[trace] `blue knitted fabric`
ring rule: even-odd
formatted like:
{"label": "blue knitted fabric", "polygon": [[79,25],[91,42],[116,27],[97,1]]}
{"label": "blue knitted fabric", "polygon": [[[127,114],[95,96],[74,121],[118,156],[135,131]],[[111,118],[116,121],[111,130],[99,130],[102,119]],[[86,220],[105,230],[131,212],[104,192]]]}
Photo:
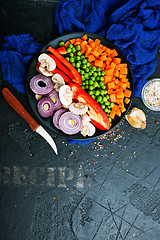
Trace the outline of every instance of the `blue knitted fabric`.
{"label": "blue knitted fabric", "polygon": [[105,37],[119,47],[130,63],[133,73],[135,86],[134,91],[134,95],[141,98],[141,91],[143,86],[146,82],[148,77],[154,72],[156,65],[156,53],[160,44],[160,0],[128,0],[130,1],[121,0],[60,0],[55,11],[55,24],[57,27],[60,34],[76,31],[85,31],[98,34]]}
{"label": "blue knitted fabric", "polygon": [[0,56],[1,71],[2,73],[3,79],[8,81],[11,85],[24,94],[25,92],[25,85],[27,70],[27,68],[31,60],[36,52],[39,51],[42,46],[42,45],[35,43],[32,37],[28,34],[21,34],[17,36],[13,35],[4,37],[4,41],[1,47]]}

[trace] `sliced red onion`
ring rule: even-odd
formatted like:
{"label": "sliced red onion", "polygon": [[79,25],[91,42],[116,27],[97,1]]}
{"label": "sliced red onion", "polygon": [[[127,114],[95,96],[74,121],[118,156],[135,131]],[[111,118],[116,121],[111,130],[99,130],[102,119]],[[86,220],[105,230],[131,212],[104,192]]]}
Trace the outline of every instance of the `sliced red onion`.
{"label": "sliced red onion", "polygon": [[45,96],[49,97],[53,102],[54,104],[54,111],[60,109],[62,106],[62,104],[59,98],[59,93],[55,90],[53,90]]}
{"label": "sliced red onion", "polygon": [[36,94],[35,93],[35,98],[36,100],[40,100],[42,97],[42,95]]}
{"label": "sliced red onion", "polygon": [[82,118],[78,115],[68,111],[68,112],[62,114],[60,118],[59,119],[59,125],[61,130],[65,133],[69,135],[72,135],[78,133],[82,128]]}
{"label": "sliced red onion", "polygon": [[49,117],[53,114],[54,108],[54,103],[50,98],[46,97],[45,97],[41,99],[40,99],[37,105],[37,108],[40,115],[45,118]]}
{"label": "sliced red onion", "polygon": [[53,83],[50,78],[45,76],[41,74],[39,74],[35,76],[30,80],[30,87],[33,92],[40,95],[44,95],[47,94],[52,91],[53,87],[54,87]]}
{"label": "sliced red onion", "polygon": [[58,110],[54,113],[53,118],[53,123],[56,128],[60,130],[61,130],[59,124],[59,119],[63,113],[67,112],[69,110],[65,109],[62,109],[64,108]]}

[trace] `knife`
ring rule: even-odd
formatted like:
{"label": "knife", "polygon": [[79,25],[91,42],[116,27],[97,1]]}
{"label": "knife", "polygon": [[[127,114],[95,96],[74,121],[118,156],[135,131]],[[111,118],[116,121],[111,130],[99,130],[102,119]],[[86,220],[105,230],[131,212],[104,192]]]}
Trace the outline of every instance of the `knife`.
{"label": "knife", "polygon": [[2,94],[5,99],[12,108],[27,122],[32,130],[35,131],[39,134],[47,141],[54,151],[55,151],[56,155],[58,155],[58,153],[56,145],[53,139],[52,138],[42,126],[37,123],[34,119],[27,111],[22,105],[8,89],[4,87],[2,90]]}

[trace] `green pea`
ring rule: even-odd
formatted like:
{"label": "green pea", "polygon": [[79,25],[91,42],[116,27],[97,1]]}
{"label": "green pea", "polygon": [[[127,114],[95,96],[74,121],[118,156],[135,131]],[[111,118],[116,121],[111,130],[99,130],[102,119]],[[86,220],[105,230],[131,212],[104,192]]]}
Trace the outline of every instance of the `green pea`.
{"label": "green pea", "polygon": [[111,120],[113,119],[109,118],[110,123],[113,121]]}
{"label": "green pea", "polygon": [[96,98],[95,95],[92,95],[92,98],[95,99]]}
{"label": "green pea", "polygon": [[83,64],[81,67],[82,69],[86,69],[86,65]]}
{"label": "green pea", "polygon": [[98,90],[96,90],[95,95],[98,96],[100,95],[100,91]]}
{"label": "green pea", "polygon": [[86,65],[88,66],[86,67],[88,67],[92,66],[91,65],[88,61]]}
{"label": "green pea", "polygon": [[76,64],[76,68],[80,68],[81,65],[78,61]]}
{"label": "green pea", "polygon": [[87,72],[89,72],[89,68],[87,66],[85,70]]}
{"label": "green pea", "polygon": [[93,95],[93,91],[91,89],[88,93],[89,95]]}
{"label": "green pea", "polygon": [[71,64],[72,63],[76,60],[72,57],[70,59]]}
{"label": "green pea", "polygon": [[66,57],[66,60],[69,61],[69,57]]}
{"label": "green pea", "polygon": [[76,60],[79,61],[81,60],[81,57],[80,56],[76,56]]}
{"label": "green pea", "polygon": [[108,113],[108,108],[106,108],[104,109],[105,113]]}
{"label": "green pea", "polygon": [[93,75],[95,77],[97,77],[97,72],[94,72]]}
{"label": "green pea", "polygon": [[89,80],[89,84],[92,85],[93,85],[94,81],[93,83],[93,80]]}
{"label": "green pea", "polygon": [[106,97],[109,101],[110,96],[108,95]]}
{"label": "green pea", "polygon": [[101,70],[101,68],[99,66],[97,69],[97,72],[100,72]]}
{"label": "green pea", "polygon": [[69,53],[69,56],[72,57],[74,56],[74,53],[70,52],[72,53]]}
{"label": "green pea", "polygon": [[77,51],[77,56],[81,56],[82,55],[81,51]]}
{"label": "green pea", "polygon": [[111,103],[111,109],[114,105],[114,103]]}
{"label": "green pea", "polygon": [[101,87],[104,86],[104,82],[102,81],[100,82],[99,83],[99,84]]}
{"label": "green pea", "polygon": [[100,77],[98,75],[96,78],[96,81],[99,81],[100,79]]}
{"label": "green pea", "polygon": [[101,90],[100,94],[103,95],[105,94],[105,91],[103,90]]}
{"label": "green pea", "polygon": [[102,104],[101,107],[103,109],[105,109],[106,106]]}
{"label": "green pea", "polygon": [[101,95],[100,97],[99,95],[96,99],[97,102],[100,102],[102,99]]}
{"label": "green pea", "polygon": [[82,64],[86,64],[87,63],[87,59],[83,59],[82,62]]}
{"label": "green pea", "polygon": [[105,103],[108,107],[110,103],[111,102],[107,101]]}
{"label": "green pea", "polygon": [[96,71],[96,69],[97,69],[94,65],[92,69],[94,70],[92,71]]}
{"label": "green pea", "polygon": [[80,74],[81,69],[79,68],[77,70]]}
{"label": "green pea", "polygon": [[88,73],[85,73],[84,76],[87,80],[89,77]]}
{"label": "green pea", "polygon": [[83,82],[85,79],[84,75],[81,76]]}
{"label": "green pea", "polygon": [[85,88],[88,89],[89,87],[87,84]]}
{"label": "green pea", "polygon": [[72,49],[71,48],[67,48],[67,53],[71,53]]}
{"label": "green pea", "polygon": [[82,89],[85,90],[85,86],[82,86]]}
{"label": "green pea", "polygon": [[81,49],[80,45],[78,45],[74,48],[76,48],[76,50],[81,50]]}
{"label": "green pea", "polygon": [[88,76],[92,76],[92,73],[91,72],[87,73],[90,75]]}
{"label": "green pea", "polygon": [[75,64],[76,65],[74,61],[72,64],[75,68]]}
{"label": "green pea", "polygon": [[73,53],[77,52],[76,51],[75,47],[73,47],[72,50]]}
{"label": "green pea", "polygon": [[104,103],[107,102],[107,97],[103,97],[103,101]]}
{"label": "green pea", "polygon": [[87,80],[85,81],[88,86],[89,82],[89,81]]}
{"label": "green pea", "polygon": [[101,74],[101,76],[105,76],[105,71],[102,71]]}
{"label": "green pea", "polygon": [[95,76],[94,78],[92,75],[91,80],[95,81]]}
{"label": "green pea", "polygon": [[59,46],[64,46],[65,44],[62,40],[60,43],[59,41]]}
{"label": "green pea", "polygon": [[83,71],[82,69],[80,72],[81,75],[84,75],[85,73],[84,69]]}
{"label": "green pea", "polygon": [[93,86],[89,86],[89,90],[93,90],[95,88]]}
{"label": "green pea", "polygon": [[100,87],[104,90],[106,89],[106,86],[104,85]]}
{"label": "green pea", "polygon": [[73,46],[74,45],[70,44],[69,43],[68,48],[73,48]]}
{"label": "green pea", "polygon": [[86,56],[82,55],[80,56],[81,60],[85,59],[85,57]]}
{"label": "green pea", "polygon": [[103,81],[104,79],[104,77],[102,75],[100,78],[100,81]]}
{"label": "green pea", "polygon": [[100,76],[101,76],[101,72],[98,72],[97,75]]}
{"label": "green pea", "polygon": [[96,88],[98,87],[98,83],[96,82],[95,81],[93,85],[95,89]]}

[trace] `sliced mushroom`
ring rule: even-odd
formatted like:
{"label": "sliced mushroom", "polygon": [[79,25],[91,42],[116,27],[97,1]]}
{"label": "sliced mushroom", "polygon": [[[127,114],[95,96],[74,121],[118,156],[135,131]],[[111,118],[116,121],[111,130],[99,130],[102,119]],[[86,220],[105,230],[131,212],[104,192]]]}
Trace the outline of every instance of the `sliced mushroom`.
{"label": "sliced mushroom", "polygon": [[96,130],[95,126],[91,123],[87,121],[83,121],[83,125],[82,128],[81,133],[84,137],[88,135],[89,136],[93,136]]}
{"label": "sliced mushroom", "polygon": [[88,108],[88,106],[80,102],[76,103],[73,103],[69,106],[69,110],[75,114],[82,115],[80,114],[85,114],[87,112]]}
{"label": "sliced mushroom", "polygon": [[87,113],[83,114],[82,113],[81,117],[84,122],[90,122],[91,120]]}
{"label": "sliced mushroom", "polygon": [[39,69],[39,70],[43,75],[47,76],[51,76],[53,75],[52,71],[56,68],[56,64],[54,60],[49,56],[45,53],[43,53],[38,57],[38,61],[40,62]]}
{"label": "sliced mushroom", "polygon": [[68,106],[72,103],[73,96],[73,92],[72,92],[70,87],[68,85],[64,85],[60,87],[59,92],[59,96],[60,100],[63,105]]}
{"label": "sliced mushroom", "polygon": [[52,80],[55,85],[54,84],[54,88],[58,93],[60,88],[60,87],[66,84],[65,83],[65,82],[63,78],[60,74],[55,74],[52,76]]}
{"label": "sliced mushroom", "polygon": [[142,110],[135,107],[131,110],[130,110],[126,116],[126,120],[129,122],[132,127],[136,128],[140,128],[145,129],[146,127],[146,116],[144,112]]}

